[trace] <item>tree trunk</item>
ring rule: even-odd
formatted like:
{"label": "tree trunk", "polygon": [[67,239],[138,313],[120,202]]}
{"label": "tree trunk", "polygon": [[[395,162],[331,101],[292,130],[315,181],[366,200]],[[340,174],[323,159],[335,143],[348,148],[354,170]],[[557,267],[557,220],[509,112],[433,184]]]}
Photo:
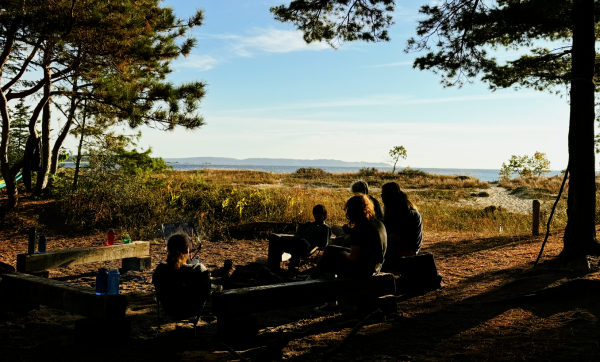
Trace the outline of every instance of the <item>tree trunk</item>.
{"label": "tree trunk", "polygon": [[0,112],[2,120],[2,135],[0,147],[0,166],[2,175],[5,181],[8,199],[2,210],[2,214],[8,213],[11,210],[18,204],[18,192],[15,179],[11,172],[8,160],[8,150],[10,126],[10,120],[8,112],[7,102],[4,91],[0,90]]}
{"label": "tree trunk", "polygon": [[[57,139],[54,144],[52,151],[51,158],[50,173],[55,176],[58,166],[59,153],[63,143],[70,131],[72,125],[78,102],[76,94],[77,90],[77,78],[75,78],[73,85],[73,89],[69,112],[66,122]],[[48,185],[48,189],[52,189],[53,182],[51,178]]]}
{"label": "tree trunk", "polygon": [[595,208],[596,204],[595,181],[595,159],[594,138],[595,108],[594,95],[595,37],[594,0],[575,0],[572,13],[573,32],[570,120],[568,140],[569,158],[569,169],[568,222],[565,231],[563,257],[568,261],[589,254],[595,254],[599,250],[595,235]]}
{"label": "tree trunk", "polygon": [[73,184],[73,189],[76,190],[78,186],[78,181],[80,170],[80,166],[82,155],[82,148],[85,131],[85,126],[86,122],[87,114],[85,107],[84,107],[82,124],[81,127],[81,133],[78,147],[76,163]]}
{"label": "tree trunk", "polygon": [[51,74],[51,63],[49,59],[51,55],[50,46],[48,46],[44,55],[44,89],[43,87],[44,96],[49,96],[48,100],[45,104],[42,113],[42,148],[40,153],[42,161],[42,168],[37,175],[36,187],[34,193],[38,195],[46,191],[46,188],[48,179],[47,175],[50,168],[50,159],[51,155],[50,144],[51,131],[50,127],[51,115],[51,99],[49,95],[51,91],[52,83]]}
{"label": "tree trunk", "polygon": [[[7,99],[4,91],[0,88],[0,116],[2,124],[2,128],[0,146],[0,170],[5,181],[7,192],[7,201],[3,208],[3,214],[7,213],[15,207],[18,203],[18,191],[16,187],[16,182],[11,172],[8,160],[8,152],[10,125],[10,117],[8,111]],[[20,24],[17,20],[13,20],[5,37],[2,51],[0,54],[0,84],[2,79],[4,67],[8,59],[14,44],[15,39],[15,35]]]}

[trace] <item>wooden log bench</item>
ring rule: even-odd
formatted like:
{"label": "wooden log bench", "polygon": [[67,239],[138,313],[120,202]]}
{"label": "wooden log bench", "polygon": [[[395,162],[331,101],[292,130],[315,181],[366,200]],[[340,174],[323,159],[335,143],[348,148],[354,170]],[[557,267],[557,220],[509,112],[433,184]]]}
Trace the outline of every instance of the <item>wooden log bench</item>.
{"label": "wooden log bench", "polygon": [[[330,280],[319,279],[307,281],[284,283],[264,286],[234,289],[212,293],[213,312],[217,317],[217,324],[218,334],[221,338],[234,339],[245,338],[258,335],[257,319],[251,314],[267,311],[313,305],[319,305],[332,300],[357,301],[360,308],[371,308],[376,309],[380,298],[395,294],[395,277],[391,274],[379,274],[369,278],[342,278]],[[385,302],[385,309],[389,312],[397,311],[388,309],[397,308],[395,296],[393,296],[393,303]]]}
{"label": "wooden log bench", "polygon": [[94,289],[74,285],[69,283],[18,272],[8,273],[0,273],[0,291],[4,299],[10,299],[17,303],[29,303],[37,305],[42,305],[74,314],[83,316],[88,318],[76,321],[75,326],[75,342],[96,341],[95,336],[100,337],[110,335],[111,339],[128,339],[131,331],[131,318],[126,316],[127,297],[123,295],[109,296],[97,296]]}
{"label": "wooden log bench", "polygon": [[58,250],[53,250],[40,254],[21,254],[17,255],[17,271],[27,273],[34,273],[60,267],[67,267],[96,262],[110,261],[117,259],[123,259],[122,265],[124,271],[133,270],[141,271],[151,267],[151,260],[149,252],[149,243],[142,241],[136,241],[128,244],[118,244],[106,246],[78,248]]}

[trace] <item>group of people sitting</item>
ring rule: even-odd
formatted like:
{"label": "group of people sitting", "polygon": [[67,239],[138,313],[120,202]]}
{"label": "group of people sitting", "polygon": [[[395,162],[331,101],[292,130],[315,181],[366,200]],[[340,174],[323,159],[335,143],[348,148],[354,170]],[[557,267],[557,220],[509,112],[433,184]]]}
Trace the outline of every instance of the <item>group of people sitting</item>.
{"label": "group of people sitting", "polygon": [[[360,179],[351,185],[351,191],[356,194],[346,202],[345,211],[348,224],[330,227],[324,222],[327,218],[327,209],[322,205],[316,205],[313,210],[314,221],[303,224],[293,236],[281,236],[272,234],[269,239],[269,248],[268,261],[271,268],[277,272],[280,268],[282,251],[291,254],[288,270],[295,271],[301,259],[307,258],[309,252],[317,247],[326,247],[320,260],[308,278],[308,280],[320,278],[327,274],[343,277],[368,277],[380,271],[384,262],[405,256],[417,255],[422,245],[422,219],[416,207],[395,181],[383,184],[381,194],[384,207],[372,196],[368,194],[368,184]],[[330,312],[337,309],[337,302],[329,302],[322,306],[315,308],[315,312]],[[331,239],[332,232],[336,237]]]}
{"label": "group of people sitting", "polygon": [[[328,274],[340,277],[368,277],[380,271],[384,262],[405,256],[417,255],[422,245],[422,219],[416,207],[396,182],[385,183],[381,188],[382,208],[378,200],[368,194],[368,183],[359,179],[351,185],[351,191],[355,194],[346,203],[344,208],[348,223],[342,226],[330,226],[325,223],[327,219],[327,209],[322,205],[316,205],[313,209],[314,221],[301,225],[293,236],[271,234],[269,238],[268,263],[272,270],[279,271],[283,252],[289,253],[291,257],[288,266],[289,270],[295,271],[302,260],[316,247],[325,247],[322,257],[313,270],[308,279],[318,279]],[[212,285],[209,271],[200,263],[188,265],[190,241],[187,235],[177,234],[170,237],[167,243],[167,262],[159,264],[154,273],[153,280],[158,293],[163,295],[162,304],[169,314],[174,314],[168,310],[189,310],[197,306],[200,299],[204,303],[211,290],[219,290],[220,286]],[[329,313],[337,309],[337,302],[329,302],[322,306],[315,308],[316,312]],[[169,295],[181,295],[180,290],[191,290],[186,301],[169,300]]]}

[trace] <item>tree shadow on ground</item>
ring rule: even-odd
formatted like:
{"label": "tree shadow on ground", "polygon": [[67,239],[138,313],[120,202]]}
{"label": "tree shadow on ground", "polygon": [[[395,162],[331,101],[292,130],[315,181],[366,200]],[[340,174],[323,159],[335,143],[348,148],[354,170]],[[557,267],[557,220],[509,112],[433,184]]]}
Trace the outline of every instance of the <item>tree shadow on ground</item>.
{"label": "tree shadow on ground", "polygon": [[453,240],[443,241],[424,247],[424,250],[433,254],[442,255],[445,257],[455,257],[467,255],[471,253],[481,252],[498,248],[506,247],[513,244],[526,245],[526,244],[541,243],[540,237],[525,235],[517,236],[502,236],[483,238],[466,239],[457,241]]}
{"label": "tree shadow on ground", "polygon": [[[582,273],[556,269],[526,271],[515,268],[501,271],[509,275],[517,275],[513,281],[480,294],[452,303],[451,299],[459,299],[461,290],[467,290],[471,284],[492,279],[492,273],[485,276],[476,275],[464,281],[452,291],[436,292],[425,301],[418,307],[423,312],[410,316],[401,316],[386,324],[378,325],[367,328],[334,359],[341,360],[377,360],[378,356],[396,356],[397,360],[566,360],[598,360],[600,352],[597,341],[600,336],[596,323],[597,318],[600,314],[600,280],[581,279]],[[315,346],[301,356],[289,359],[291,361],[311,360],[333,346]],[[420,303],[416,300],[400,302],[401,315],[405,303]],[[559,315],[563,316],[554,323],[547,322]],[[539,320],[540,326],[536,321],[528,324],[527,319]],[[521,315],[520,317],[509,317],[513,313]]]}

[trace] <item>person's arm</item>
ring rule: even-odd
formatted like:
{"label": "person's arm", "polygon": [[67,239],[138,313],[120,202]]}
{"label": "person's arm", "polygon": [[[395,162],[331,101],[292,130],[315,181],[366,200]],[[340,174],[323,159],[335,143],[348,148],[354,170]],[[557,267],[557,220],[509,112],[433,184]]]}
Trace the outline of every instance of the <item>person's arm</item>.
{"label": "person's arm", "polygon": [[353,261],[353,262],[358,260],[360,255],[360,246],[356,245],[351,245],[351,249],[350,253],[346,253],[346,256],[349,261]]}

